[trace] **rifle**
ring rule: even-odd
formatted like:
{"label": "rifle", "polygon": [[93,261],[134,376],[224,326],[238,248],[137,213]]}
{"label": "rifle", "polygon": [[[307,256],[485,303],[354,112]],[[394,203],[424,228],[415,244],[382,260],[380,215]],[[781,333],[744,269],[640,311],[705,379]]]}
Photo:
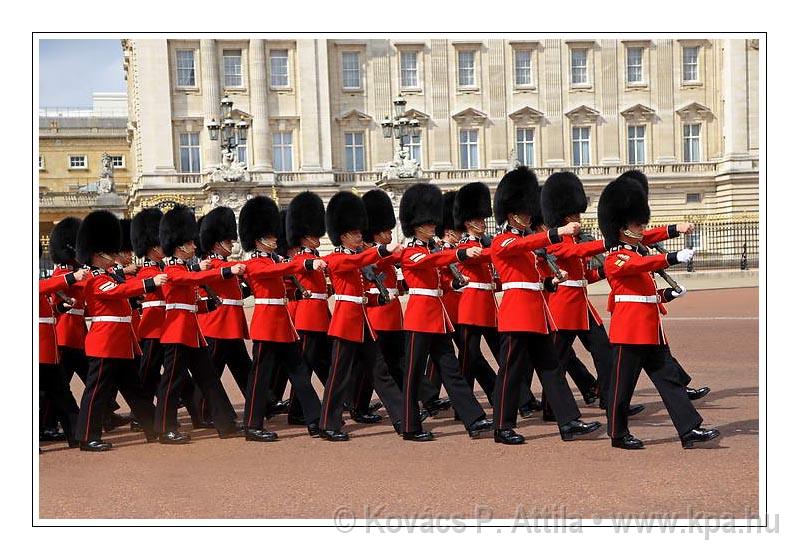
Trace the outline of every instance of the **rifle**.
{"label": "rifle", "polygon": [[[469,282],[466,278],[457,267],[456,263],[452,263],[447,265],[448,269],[454,278],[452,286],[453,290],[458,290],[466,286]],[[444,247],[436,243],[435,246],[428,246],[432,253],[442,251]]]}
{"label": "rifle", "polygon": [[[681,293],[683,290],[671,276],[664,270],[656,271],[669,285],[676,293]],[[657,242],[652,245],[653,249],[654,247],[660,254],[664,254],[668,253],[661,242]],[[649,253],[649,248],[640,243],[639,242],[638,247],[643,249]]]}
{"label": "rifle", "polygon": [[376,287],[379,293],[378,301],[379,305],[384,305],[390,301],[390,295],[384,283],[385,273],[376,273],[377,267],[373,264],[362,267],[361,270],[363,277],[369,282],[373,283]]}
{"label": "rifle", "polygon": [[564,276],[558,266],[556,258],[551,254],[546,252],[544,248],[540,249],[537,249],[533,252],[538,256],[544,258],[548,266],[551,270],[556,278],[560,281],[564,280]]}
{"label": "rifle", "polygon": [[[578,233],[578,241],[582,243],[583,242],[588,242],[597,240],[591,234],[583,230]],[[603,266],[603,261],[596,255],[594,255],[590,258],[595,268],[599,268]]]}
{"label": "rifle", "polygon": [[[289,275],[288,277],[294,286],[297,292],[296,297],[296,299],[302,299],[309,298],[311,294],[308,290],[306,290],[295,275]],[[298,295],[301,297],[297,297]]]}
{"label": "rifle", "polygon": [[[209,295],[209,300],[213,302],[214,306],[218,306],[222,305],[222,300],[210,286],[204,284],[199,286]],[[190,261],[191,264],[189,266],[191,270],[197,272],[201,271],[199,264],[199,260],[197,257],[193,257]]]}

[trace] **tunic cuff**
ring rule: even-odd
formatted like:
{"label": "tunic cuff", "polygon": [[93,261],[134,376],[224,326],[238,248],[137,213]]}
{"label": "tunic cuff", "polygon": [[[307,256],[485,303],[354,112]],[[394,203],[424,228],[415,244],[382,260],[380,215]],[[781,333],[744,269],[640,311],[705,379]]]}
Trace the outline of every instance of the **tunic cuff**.
{"label": "tunic cuff", "polygon": [[679,262],[677,256],[678,252],[671,252],[666,254],[666,259],[669,266],[673,266],[679,264]]}
{"label": "tunic cuff", "polygon": [[562,241],[562,237],[558,234],[558,229],[556,228],[551,228],[548,232],[548,237],[550,241],[550,244],[554,244],[559,243]]}

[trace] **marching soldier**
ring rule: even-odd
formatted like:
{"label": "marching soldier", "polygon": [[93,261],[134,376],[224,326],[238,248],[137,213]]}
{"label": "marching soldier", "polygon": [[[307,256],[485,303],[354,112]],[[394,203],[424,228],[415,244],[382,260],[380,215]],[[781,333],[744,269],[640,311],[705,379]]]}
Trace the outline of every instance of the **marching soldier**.
{"label": "marching soldier", "polygon": [[422,429],[418,406],[418,385],[429,358],[437,368],[455,410],[471,437],[477,437],[484,431],[491,430],[492,424],[486,417],[465,379],[459,375],[451,334],[454,328],[441,299],[442,293],[438,268],[479,256],[482,248],[476,247],[455,250],[448,249],[432,253],[429,247],[443,215],[443,195],[437,186],[420,183],[412,186],[403,195],[400,206],[400,218],[404,236],[412,238],[403,251],[401,259],[404,277],[409,289],[409,298],[403,325],[407,332],[406,353],[406,371],[403,386],[403,439],[411,441],[432,441],[433,434]]}
{"label": "marching soldier", "polygon": [[492,261],[500,277],[504,294],[498,316],[498,330],[501,334],[501,357],[494,398],[495,441],[504,444],[524,444],[524,437],[514,431],[520,389],[525,373],[534,367],[539,375],[544,391],[558,422],[561,438],[566,441],[598,429],[600,424],[596,422],[586,423],[579,420],[580,413],[565,380],[564,370],[558,360],[548,324],[547,307],[544,297],[542,278],[533,251],[561,241],[562,235],[578,233],[578,222],[532,235],[525,235],[541,223],[539,204],[540,191],[536,177],[526,166],[508,172],[501,180],[495,193],[494,212],[498,223],[506,223],[504,230],[492,241]]}
{"label": "marching soldier", "polygon": [[[196,255],[197,224],[193,211],[183,205],[177,205],[163,216],[159,226],[159,242],[165,257],[165,270],[170,282],[163,287],[166,312],[160,341],[164,349],[164,373],[159,382],[155,426],[161,444],[184,444],[190,441],[190,435],[178,431],[177,410],[180,397],[187,383],[194,382],[210,404],[212,419],[220,438],[240,437],[244,432],[235,425],[235,413],[219,378],[214,371],[207,342],[201,332],[197,317],[197,312],[208,312],[208,302],[199,300],[198,286],[218,278],[228,278],[242,275],[246,269],[242,263],[212,269],[207,261],[200,261],[200,272],[193,271],[187,262]],[[200,422],[197,411],[190,410],[194,424]]]}
{"label": "marching soldier", "polygon": [[[702,387],[698,389],[688,386],[692,379],[682,366],[672,354],[670,349],[668,348],[669,357],[675,365],[682,384],[686,387],[687,394],[691,400],[695,400],[700,399],[707,395],[710,391],[710,387]],[[645,174],[638,170],[630,170],[619,176],[624,177],[637,181],[645,192],[645,197],[649,196],[649,183]],[[645,239],[641,245],[645,247],[659,240],[651,240]]]}
{"label": "marching soldier", "polygon": [[[331,347],[327,334],[330,322],[330,314],[326,279],[323,270],[307,270],[303,267],[297,272],[296,277],[300,284],[309,294],[296,302],[296,309],[293,321],[300,338],[304,375],[310,379],[313,371],[324,385],[327,379],[330,367]],[[325,235],[325,208],[322,200],[317,194],[307,191],[296,195],[290,203],[286,212],[285,234],[288,246],[300,248],[291,259],[300,261],[320,258],[319,252],[320,238]],[[293,398],[290,405],[288,421],[292,424],[301,421],[299,399]],[[294,285],[290,291],[296,291]]]}
{"label": "marching soldier", "polygon": [[[248,377],[252,365],[252,361],[245,345],[245,340],[249,338],[248,326],[243,307],[243,296],[240,276],[225,277],[218,276],[206,283],[219,299],[219,304],[214,310],[202,315],[201,330],[208,344],[215,372],[220,379],[227,366],[243,396],[245,397]],[[227,259],[232,254],[234,242],[238,239],[236,217],[232,209],[225,207],[216,207],[204,216],[199,228],[200,245],[210,264],[210,268],[219,270],[230,265]],[[208,420],[207,403],[199,391],[195,391],[195,404],[204,421]]]}
{"label": "marching soldier", "polygon": [[300,401],[303,415],[309,434],[313,437],[319,434],[320,401],[308,377],[302,369],[302,356],[298,342],[299,338],[287,310],[286,290],[283,277],[304,270],[319,270],[325,267],[324,260],[313,258],[285,260],[274,252],[277,246],[277,237],[281,222],[279,210],[274,201],[266,196],[256,196],[246,202],[240,214],[239,235],[243,249],[251,254],[246,263],[247,267],[246,278],[255,298],[255,307],[251,324],[251,335],[253,339],[253,366],[248,377],[244,416],[247,441],[269,442],[277,440],[277,434],[264,429],[264,421],[271,376],[281,367],[289,375],[296,398]]}
{"label": "marching soldier", "polygon": [[719,430],[702,428],[702,419],[693,406],[680,380],[677,370],[669,356],[666,338],[661,321],[659,304],[681,296],[686,291],[676,292],[672,289],[658,290],[650,273],[676,264],[688,262],[695,252],[691,249],[654,256],[641,256],[636,247],[644,238],[644,229],[650,218],[650,210],[645,193],[636,181],[626,178],[619,178],[608,185],[601,195],[598,206],[598,220],[604,239],[614,245],[606,258],[604,267],[611,290],[609,304],[611,314],[610,339],[612,346],[613,371],[607,410],[608,432],[614,448],[639,449],[644,447],[642,441],[634,437],[628,430],[628,410],[638,374],[643,368],[656,387],[669,413],[684,448],[691,448],[697,443],[711,440],[719,436]]}
{"label": "marching soldier", "polygon": [[326,227],[329,238],[336,247],[335,251],[325,257],[335,293],[335,303],[328,333],[332,338],[331,370],[325,386],[322,415],[320,425],[322,438],[331,441],[348,441],[349,435],[341,431],[344,403],[353,391],[352,376],[353,364],[357,361],[360,367],[373,374],[373,384],[398,433],[401,416],[402,397],[399,389],[385,368],[377,368],[375,364],[378,347],[365,307],[368,301],[361,268],[388,258],[401,250],[397,243],[381,244],[376,247],[363,249],[363,232],[367,227],[367,216],[363,201],[355,194],[348,192],[339,192],[330,199],[325,215]]}
{"label": "marching soldier", "polygon": [[[139,379],[150,402],[154,400],[159,383],[164,359],[164,352],[160,339],[166,312],[165,308],[166,304],[162,289],[158,286],[155,290],[145,295],[145,299],[141,304],[142,311],[139,326],[139,335],[142,354],[139,370]],[[161,248],[158,234],[160,221],[163,215],[159,208],[145,208],[131,220],[131,240],[135,255],[144,261],[136,276],[141,282],[162,273],[164,266],[163,260],[164,254]],[[138,420],[132,423],[133,429],[138,429]]]}
{"label": "marching soldier", "polygon": [[100,439],[103,418],[109,403],[118,388],[144,430],[148,441],[154,441],[153,420],[154,411],[152,401],[148,401],[139,381],[135,360],[141,353],[132,324],[131,308],[128,299],[154,291],[168,280],[165,274],[160,274],[146,280],[120,283],[107,271],[113,267],[122,243],[122,233],[119,220],[108,211],[94,211],[84,218],[77,235],[76,254],[78,261],[92,267],[84,289],[85,309],[92,323],[85,340],[85,350],[89,364],[86,386],[83,394],[75,435],[83,451],[108,451],[113,445]]}

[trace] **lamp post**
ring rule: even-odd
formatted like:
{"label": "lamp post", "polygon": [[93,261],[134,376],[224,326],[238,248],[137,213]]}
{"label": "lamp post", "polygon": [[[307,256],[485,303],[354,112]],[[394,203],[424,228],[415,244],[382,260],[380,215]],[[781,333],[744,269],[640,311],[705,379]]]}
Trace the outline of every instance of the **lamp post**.
{"label": "lamp post", "polygon": [[[381,122],[383,137],[391,140],[394,148],[394,157],[392,162],[388,164],[383,174],[383,179],[410,178],[417,178],[421,176],[420,163],[412,159],[406,145],[406,138],[410,138],[413,133],[420,128],[420,121],[415,118],[410,119],[405,116],[407,102],[401,93],[393,101],[393,116],[386,115]],[[398,140],[396,146],[394,140]]]}
{"label": "lamp post", "polygon": [[212,117],[207,125],[210,141],[219,143],[222,154],[222,163],[212,172],[212,181],[227,181],[232,182],[244,180],[249,180],[249,175],[246,170],[246,162],[235,162],[235,152],[238,146],[246,140],[250,124],[241,116],[237,122],[232,113],[233,109],[233,102],[227,94],[220,101],[221,112],[218,119]]}

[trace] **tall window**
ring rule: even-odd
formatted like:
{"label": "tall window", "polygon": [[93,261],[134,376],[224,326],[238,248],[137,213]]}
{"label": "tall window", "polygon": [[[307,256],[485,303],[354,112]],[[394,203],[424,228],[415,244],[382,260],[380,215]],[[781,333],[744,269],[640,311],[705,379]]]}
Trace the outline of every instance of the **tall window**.
{"label": "tall window", "polygon": [[514,52],[515,70],[515,85],[520,86],[529,86],[533,85],[532,51],[528,50],[518,50]]}
{"label": "tall window", "polygon": [[180,164],[181,172],[186,173],[200,173],[200,154],[199,133],[180,133],[179,138]]}
{"label": "tall window", "polygon": [[571,84],[578,85],[588,84],[588,49],[571,49]]}
{"label": "tall window", "polygon": [[410,135],[403,136],[403,142],[409,151],[410,158],[422,164],[421,153],[421,135],[419,131],[415,131]]}
{"label": "tall window", "polygon": [[628,126],[628,132],[627,136],[628,140],[628,164],[643,164],[645,161],[645,125],[638,125],[636,126]]}
{"label": "tall window", "polygon": [[475,86],[475,51],[458,51],[458,86],[463,87]]}
{"label": "tall window", "polygon": [[45,159],[43,155],[39,155],[39,168],[40,170],[44,170],[45,168]]}
{"label": "tall window", "polygon": [[287,132],[277,132],[273,133],[273,166],[276,171],[293,171],[293,155],[292,132]]}
{"label": "tall window", "polygon": [[572,127],[572,161],[574,167],[590,165],[590,127]]}
{"label": "tall window", "polygon": [[360,56],[358,52],[342,52],[342,65],[343,87],[346,89],[361,89],[361,75]]}
{"label": "tall window", "polygon": [[247,137],[242,138],[237,130],[235,133],[235,141],[237,142],[236,153],[236,161],[246,164],[248,163],[247,152]]}
{"label": "tall window", "polygon": [[460,159],[460,167],[463,169],[475,169],[479,168],[478,139],[478,129],[470,129],[468,130],[461,130],[459,133]]}
{"label": "tall window", "polygon": [[516,131],[516,156],[518,161],[523,165],[531,167],[535,166],[534,145],[534,128],[518,128]]}
{"label": "tall window", "polygon": [[416,51],[402,51],[400,55],[400,68],[401,88],[415,88],[419,87],[418,70],[418,57]]}
{"label": "tall window", "polygon": [[288,58],[288,50],[284,49],[282,50],[270,50],[270,83],[272,87],[289,87]]}
{"label": "tall window", "polygon": [[698,68],[699,64],[699,46],[695,46],[691,47],[683,47],[683,81],[699,81],[699,76]]}
{"label": "tall window", "polygon": [[242,72],[242,51],[239,49],[235,50],[223,50],[224,87],[240,87],[243,85]]}
{"label": "tall window", "polygon": [[364,134],[360,132],[349,132],[345,134],[345,167],[346,171],[355,172],[365,170],[364,149]]}
{"label": "tall window", "polygon": [[643,82],[643,47],[629,47],[627,50],[627,70],[626,74],[628,83],[639,83]]}
{"label": "tall window", "polygon": [[701,125],[699,124],[689,124],[683,125],[683,148],[684,162],[700,162],[700,129]]}
{"label": "tall window", "polygon": [[193,87],[196,85],[195,72],[195,63],[194,50],[187,50],[184,49],[176,51],[176,69],[177,73],[176,80],[176,85],[183,87]]}
{"label": "tall window", "polygon": [[72,168],[82,169],[87,167],[87,156],[83,155],[70,155],[69,158],[69,167]]}

